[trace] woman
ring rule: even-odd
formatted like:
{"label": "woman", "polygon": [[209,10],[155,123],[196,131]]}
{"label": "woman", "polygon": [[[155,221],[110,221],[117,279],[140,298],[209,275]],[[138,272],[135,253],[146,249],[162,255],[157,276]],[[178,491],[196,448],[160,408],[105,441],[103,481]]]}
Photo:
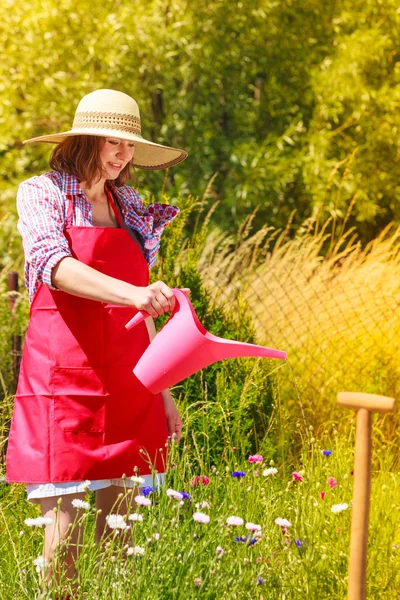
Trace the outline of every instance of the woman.
{"label": "woman", "polygon": [[[156,332],[151,318],[129,332],[123,327],[138,310],[145,310],[153,317],[172,310],[175,302],[172,290],[163,281],[149,285],[149,267],[154,261],[163,229],[179,212],[175,206],[152,204],[145,209],[137,193],[125,184],[131,165],[152,170],[167,168],[185,159],[187,152],[149,142],[141,137],[139,112],[136,102],[125,94],[111,90],[99,90],[85,96],[78,105],[72,129],[65,133],[33,138],[27,142],[57,142],[49,164],[54,171],[25,181],[19,188],[17,202],[26,261],[25,276],[31,302],[30,322],[26,336],[7,454],[7,482],[27,482],[28,499],[41,505],[42,514],[52,519],[45,532],[45,559],[50,560],[58,543],[75,517],[74,499],[83,499],[87,489],[96,490],[96,506],[102,511],[97,522],[97,541],[107,532],[106,519],[124,486],[135,487],[129,476],[139,475],[147,485],[152,482],[151,468],[157,469],[159,482],[163,479],[165,444],[168,435],[180,436],[182,423],[169,390],[153,397],[132,374],[134,366]],[[75,557],[71,550],[67,559],[68,575],[72,577]],[[55,522],[53,509],[60,507],[59,522]],[[121,505],[120,511],[123,515],[129,507]]]}

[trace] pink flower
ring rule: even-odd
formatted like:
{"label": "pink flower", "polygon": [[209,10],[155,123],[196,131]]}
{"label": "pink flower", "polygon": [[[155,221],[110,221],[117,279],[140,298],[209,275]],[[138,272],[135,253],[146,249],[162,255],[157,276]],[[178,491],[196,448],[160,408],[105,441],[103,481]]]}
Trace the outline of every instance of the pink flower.
{"label": "pink flower", "polygon": [[293,525],[286,519],[284,518],[276,518],[275,521],[276,524],[283,528],[290,527]]}
{"label": "pink flower", "polygon": [[262,463],[263,461],[263,457],[260,455],[251,455],[250,457],[249,455],[248,461],[251,463]]}
{"label": "pink flower", "polygon": [[134,499],[137,504],[141,506],[149,506],[151,505],[151,501],[150,499],[146,497],[141,495],[137,495]]}
{"label": "pink flower", "polygon": [[337,485],[337,480],[333,477],[329,477],[327,480],[327,482],[330,488],[335,488]]}
{"label": "pink flower", "polygon": [[295,481],[299,481],[301,482],[303,481],[303,477],[300,473],[296,472],[293,472],[292,474],[293,478]]}
{"label": "pink flower", "polygon": [[210,521],[210,516],[200,512],[197,512],[193,514],[193,519],[197,522],[204,524],[208,524]]}
{"label": "pink flower", "polygon": [[246,529],[247,529],[253,532],[259,532],[261,531],[261,527],[260,525],[249,522],[248,521],[245,525]]}
{"label": "pink flower", "polygon": [[244,524],[244,522],[242,518],[235,516],[231,516],[227,518],[226,522],[228,525],[235,526],[240,526]]}
{"label": "pink flower", "polygon": [[320,493],[320,497],[323,501],[324,500],[326,493],[325,491],[321,491]]}
{"label": "pink flower", "polygon": [[208,485],[210,481],[208,477],[206,476],[200,477],[202,476],[196,476],[191,480],[190,485],[193,487],[200,485],[201,482],[203,486]]}

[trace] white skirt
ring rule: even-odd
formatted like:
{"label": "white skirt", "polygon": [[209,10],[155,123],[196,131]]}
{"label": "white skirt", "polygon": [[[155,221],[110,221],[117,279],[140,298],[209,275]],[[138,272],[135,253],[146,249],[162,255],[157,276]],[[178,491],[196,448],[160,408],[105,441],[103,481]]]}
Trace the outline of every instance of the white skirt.
{"label": "white skirt", "polygon": [[[56,497],[68,494],[73,494],[103,489],[112,485],[124,488],[129,488],[138,487],[137,483],[128,478],[124,479],[108,479],[89,481],[83,481],[63,482],[39,484],[26,484],[27,500],[36,504],[40,498],[51,497]],[[139,487],[157,485],[162,485],[164,481],[164,474],[157,473],[154,477],[152,474],[141,476],[144,481]]]}

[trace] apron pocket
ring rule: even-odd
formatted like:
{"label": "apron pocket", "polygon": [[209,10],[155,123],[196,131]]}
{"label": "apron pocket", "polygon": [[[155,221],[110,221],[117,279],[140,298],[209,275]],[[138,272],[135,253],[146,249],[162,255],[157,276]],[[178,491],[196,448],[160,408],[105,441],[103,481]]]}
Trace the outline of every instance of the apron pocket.
{"label": "apron pocket", "polygon": [[101,369],[83,368],[71,368],[53,367],[52,374],[53,418],[59,427],[65,431],[96,433],[104,433],[106,402],[109,396],[104,389],[103,380],[103,374]]}

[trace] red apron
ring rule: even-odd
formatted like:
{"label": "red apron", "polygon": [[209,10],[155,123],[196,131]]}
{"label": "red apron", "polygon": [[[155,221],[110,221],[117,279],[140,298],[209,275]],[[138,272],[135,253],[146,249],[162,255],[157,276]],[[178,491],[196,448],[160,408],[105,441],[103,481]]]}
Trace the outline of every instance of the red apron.
{"label": "red apron", "polygon": [[[164,471],[165,442],[168,434],[162,396],[149,393],[131,372],[150,341],[145,323],[127,332],[124,326],[137,312],[135,308],[110,306],[105,303],[85,299],[41,285],[33,300],[25,343],[7,451],[7,482],[39,483],[106,479],[132,475],[136,466],[141,474],[151,474],[150,462],[160,472]],[[72,226],[72,198],[67,198],[67,222],[65,232],[73,257],[101,272],[137,286],[147,286],[149,278],[148,267],[139,247],[123,228],[85,227]]]}

